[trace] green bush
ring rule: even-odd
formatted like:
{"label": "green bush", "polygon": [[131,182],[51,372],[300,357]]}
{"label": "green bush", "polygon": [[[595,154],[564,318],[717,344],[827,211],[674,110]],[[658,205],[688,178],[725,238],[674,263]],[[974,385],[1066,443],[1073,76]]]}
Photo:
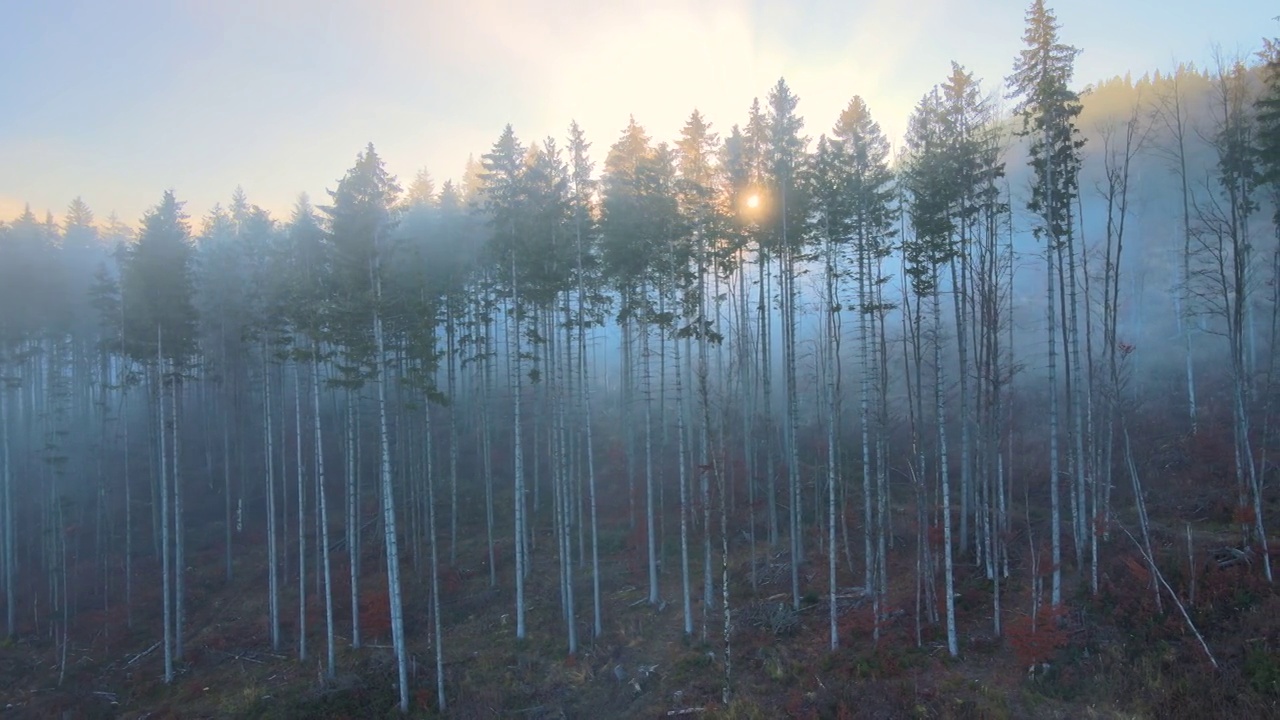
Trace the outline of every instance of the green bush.
{"label": "green bush", "polygon": [[1246,649],[1242,670],[1242,674],[1252,688],[1259,693],[1266,695],[1280,696],[1280,653],[1273,652],[1262,643],[1253,643]]}

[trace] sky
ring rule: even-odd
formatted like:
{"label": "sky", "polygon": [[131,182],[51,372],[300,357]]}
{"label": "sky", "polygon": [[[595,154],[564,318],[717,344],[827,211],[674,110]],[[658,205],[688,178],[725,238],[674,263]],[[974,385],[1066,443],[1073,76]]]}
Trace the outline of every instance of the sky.
{"label": "sky", "polygon": [[[1020,48],[1027,0],[540,0],[269,0],[48,0],[6,4],[0,38],[0,220],[14,218],[25,204],[61,217],[72,198],[81,196],[102,220],[112,211],[131,225],[170,188],[198,220],[240,184],[250,199],[284,219],[300,191],[321,202],[369,141],[405,187],[424,166],[438,182],[460,178],[468,155],[482,156],[509,122],[525,144],[551,136],[563,146],[570,121],[579,121],[600,160],[633,114],[655,140],[673,140],[695,107],[722,133],[743,122],[753,97],[763,98],[781,76],[798,96],[810,138],[827,132],[851,97],[860,94],[891,139],[900,138],[913,105],[959,61],[993,91],[1001,87]],[[1083,49],[1075,70],[1077,86],[1116,75],[1168,68],[1177,60],[1207,64],[1217,43],[1227,55],[1252,55],[1263,36],[1280,36],[1279,9],[1269,0],[1052,0],[1064,41]]]}

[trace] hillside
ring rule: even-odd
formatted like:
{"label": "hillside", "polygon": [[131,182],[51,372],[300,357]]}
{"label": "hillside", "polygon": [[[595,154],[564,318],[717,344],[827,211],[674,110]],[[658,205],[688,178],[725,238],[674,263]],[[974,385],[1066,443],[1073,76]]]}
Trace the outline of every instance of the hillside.
{"label": "hillside", "polygon": [[[511,618],[512,570],[508,543],[498,554],[498,586],[489,587],[482,526],[465,517],[455,564],[441,570],[446,680],[452,717],[662,717],[683,709],[699,717],[969,718],[1280,717],[1280,596],[1261,577],[1257,563],[1239,562],[1225,551],[1236,546],[1222,438],[1209,429],[1193,437],[1170,436],[1155,412],[1143,423],[1144,475],[1154,479],[1150,492],[1161,571],[1207,643],[1218,667],[1214,669],[1166,590],[1157,609],[1148,572],[1134,543],[1119,531],[1103,541],[1102,592],[1091,598],[1081,577],[1061,610],[1043,609],[1034,630],[1030,615],[1031,567],[1025,526],[1009,541],[1011,574],[1002,580],[1001,636],[992,631],[991,584],[969,563],[960,562],[956,576],[963,655],[948,659],[941,625],[919,618],[909,542],[914,512],[907,501],[894,503],[893,585],[878,642],[873,642],[870,599],[859,586],[844,587],[838,596],[841,649],[832,653],[824,647],[828,602],[821,578],[822,557],[815,552],[805,565],[803,607],[797,613],[788,606],[786,551],[759,549],[757,589],[751,590],[748,548],[735,541],[730,570],[732,669],[730,703],[722,703],[724,643],[718,593],[702,631],[705,608],[695,600],[698,634],[684,640],[675,598],[677,549],[668,541],[663,557],[664,602],[656,608],[645,604],[643,530],[628,531],[625,505],[607,509],[601,536],[604,634],[566,655],[550,550],[536,552],[529,593],[530,635],[517,642]],[[388,619],[376,544],[365,545],[366,592],[360,611],[366,646],[355,651],[340,629],[337,678],[325,681],[319,660],[296,660],[296,624],[286,612],[283,646],[273,651],[268,631],[263,543],[251,533],[239,540],[233,582],[222,577],[220,531],[210,526],[192,538],[188,650],[172,685],[164,685],[155,635],[159,605],[156,582],[140,582],[132,613],[119,606],[78,612],[70,627],[62,682],[59,639],[34,632],[37,607],[0,652],[6,717],[343,718],[395,716],[394,661],[388,646]],[[435,717],[427,583],[407,560],[406,608],[415,716]],[[323,653],[323,613],[313,597],[308,608],[311,653]],[[339,580],[334,611],[340,628],[350,616],[349,596]],[[335,578],[345,578],[345,550],[334,547]],[[136,563],[139,578],[155,578],[154,563]],[[550,544],[549,517],[543,516],[539,545]],[[590,597],[585,570],[576,580],[580,597]],[[1280,507],[1280,492],[1270,487],[1267,507]],[[1043,506],[1019,507],[1018,514],[1044,515]],[[585,615],[577,619],[582,637],[591,629]],[[285,607],[296,601],[296,589],[284,591]],[[92,573],[89,562],[72,569]],[[1133,527],[1127,511],[1119,524]]]}

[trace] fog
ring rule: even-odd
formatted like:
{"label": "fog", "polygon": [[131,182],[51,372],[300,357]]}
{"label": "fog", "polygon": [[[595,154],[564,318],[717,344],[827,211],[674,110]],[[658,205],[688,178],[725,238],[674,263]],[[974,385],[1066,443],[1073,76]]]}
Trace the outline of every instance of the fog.
{"label": "fog", "polygon": [[[425,169],[401,178],[372,141],[282,212],[240,187],[193,218],[179,191],[165,189],[137,222],[99,216],[78,196],[61,216],[25,208],[0,224],[0,563],[7,635],[53,656],[59,685],[97,641],[83,626],[110,617],[155,678],[202,672],[200,649],[231,635],[209,609],[258,602],[249,648],[314,664],[321,687],[337,692],[339,644],[390,648],[400,709],[429,674],[439,712],[473,680],[446,673],[446,656],[479,616],[515,643],[540,635],[574,658],[605,645],[616,614],[642,605],[706,653],[729,702],[734,607],[787,616],[824,604],[818,644],[880,643],[882,631],[959,658],[971,634],[1025,621],[1034,636],[1041,610],[1117,592],[1106,572],[1112,556],[1141,569],[1161,604],[1159,553],[1197,522],[1271,583],[1277,334],[1280,330],[1280,179],[1277,58],[1218,54],[1207,69],[1185,65],[1078,86],[1071,81],[1075,56],[1038,0],[1027,17],[1031,47],[1008,76],[984,78],[958,64],[913,106],[883,113],[860,96],[813,103],[835,117],[816,117],[784,77],[736,100],[743,115],[726,125],[692,109],[672,131],[655,132],[637,118],[603,135],[558,106],[564,131],[536,138],[509,124],[489,146],[473,147],[459,180],[437,180]],[[853,638],[840,606],[853,597],[869,631]],[[1162,498],[1180,488],[1197,495],[1196,515]]]}

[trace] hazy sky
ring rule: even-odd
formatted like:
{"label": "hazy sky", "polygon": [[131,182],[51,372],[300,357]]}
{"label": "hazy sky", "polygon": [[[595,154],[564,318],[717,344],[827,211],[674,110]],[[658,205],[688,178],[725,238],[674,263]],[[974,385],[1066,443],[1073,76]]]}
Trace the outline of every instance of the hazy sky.
{"label": "hazy sky", "polygon": [[[912,105],[959,60],[991,86],[1003,82],[1019,49],[1027,0],[643,0],[363,0],[44,0],[6,4],[0,33],[0,220],[16,216],[25,200],[60,217],[71,199],[80,194],[101,219],[113,209],[130,224],[172,187],[196,220],[241,183],[251,200],[283,215],[301,190],[323,200],[366,142],[372,141],[405,186],[423,165],[440,181],[460,177],[467,155],[484,153],[509,121],[525,143],[552,135],[562,142],[570,120],[578,119],[601,157],[633,113],[656,139],[674,139],[690,110],[699,107],[721,133],[744,120],[750,101],[784,75],[799,97],[809,136],[825,132],[851,96],[861,94],[888,133],[899,137]],[[1228,53],[1253,53],[1263,35],[1280,35],[1276,4],[1268,0],[1055,0],[1064,40],[1085,50],[1077,64],[1077,85],[1125,72],[1170,67],[1174,58],[1204,63],[1214,42]]]}

